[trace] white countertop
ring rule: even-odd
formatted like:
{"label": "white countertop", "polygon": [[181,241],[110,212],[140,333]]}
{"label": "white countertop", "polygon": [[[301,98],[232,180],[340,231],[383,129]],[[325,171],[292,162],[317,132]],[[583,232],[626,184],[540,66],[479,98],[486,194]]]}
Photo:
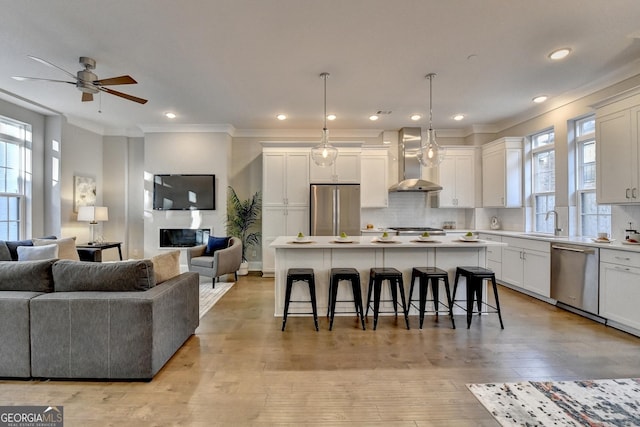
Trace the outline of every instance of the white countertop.
{"label": "white countertop", "polygon": [[498,230],[478,230],[475,232],[480,233],[489,234],[507,237],[522,238],[545,241],[552,243],[562,243],[575,244],[599,248],[620,250],[640,252],[640,244],[633,245],[624,243],[618,240],[613,241],[609,243],[602,243],[594,242],[592,238],[578,237],[559,237],[539,235],[541,233],[530,233],[514,231]]}
{"label": "white countertop", "polygon": [[495,246],[503,246],[506,244],[486,240],[468,241],[462,241],[459,236],[433,236],[433,242],[420,242],[416,236],[394,236],[391,242],[381,242],[377,238],[369,236],[356,236],[350,237],[351,242],[336,242],[336,236],[309,236],[308,242],[296,242],[296,236],[280,236],[269,246],[274,248],[299,249],[352,249],[357,248],[364,249],[368,249],[421,248],[465,248]]}

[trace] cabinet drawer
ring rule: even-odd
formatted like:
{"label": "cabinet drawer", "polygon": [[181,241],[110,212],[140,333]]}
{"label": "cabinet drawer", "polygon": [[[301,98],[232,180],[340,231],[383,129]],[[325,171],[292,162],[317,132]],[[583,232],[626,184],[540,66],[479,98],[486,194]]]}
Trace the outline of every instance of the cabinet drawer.
{"label": "cabinet drawer", "polygon": [[604,249],[600,249],[600,262],[603,262],[636,267],[640,265],[640,253],[638,252],[616,250]]}
{"label": "cabinet drawer", "polygon": [[487,256],[487,260],[488,260],[501,263],[502,261],[502,247],[487,247],[486,250]]}
{"label": "cabinet drawer", "polygon": [[537,240],[522,238],[516,238],[504,236],[502,242],[510,246],[517,247],[525,249],[538,251],[550,253],[550,243],[546,241]]}

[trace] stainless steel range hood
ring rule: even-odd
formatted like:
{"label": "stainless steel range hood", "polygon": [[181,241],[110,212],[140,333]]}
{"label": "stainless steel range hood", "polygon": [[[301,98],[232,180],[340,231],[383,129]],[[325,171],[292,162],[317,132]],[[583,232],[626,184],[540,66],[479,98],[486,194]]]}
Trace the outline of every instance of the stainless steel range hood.
{"label": "stainless steel range hood", "polygon": [[399,182],[389,188],[389,192],[437,192],[443,189],[441,186],[433,182],[421,179],[421,165],[417,157],[418,152],[421,144],[421,128],[402,128],[399,132],[399,149],[398,164]]}

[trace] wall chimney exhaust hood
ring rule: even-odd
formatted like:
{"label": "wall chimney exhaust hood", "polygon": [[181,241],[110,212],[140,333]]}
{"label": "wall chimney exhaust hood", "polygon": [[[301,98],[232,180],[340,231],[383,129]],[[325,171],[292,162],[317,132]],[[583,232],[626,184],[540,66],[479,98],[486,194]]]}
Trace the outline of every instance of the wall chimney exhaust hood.
{"label": "wall chimney exhaust hood", "polygon": [[389,188],[389,192],[437,192],[443,189],[441,185],[425,180],[421,179],[421,165],[417,157],[421,144],[421,128],[402,128],[399,132],[399,151],[398,162],[399,182]]}

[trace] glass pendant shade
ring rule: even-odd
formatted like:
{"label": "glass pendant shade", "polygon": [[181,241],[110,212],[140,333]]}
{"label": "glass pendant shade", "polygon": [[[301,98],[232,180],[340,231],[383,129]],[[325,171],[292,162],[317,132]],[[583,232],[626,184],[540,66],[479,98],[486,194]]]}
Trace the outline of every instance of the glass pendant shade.
{"label": "glass pendant shade", "polygon": [[331,166],[335,161],[338,155],[338,149],[330,144],[328,140],[328,130],[325,128],[323,131],[322,139],[320,144],[312,148],[311,153],[311,157],[315,164],[322,167]]}
{"label": "glass pendant shade", "polygon": [[429,128],[426,133],[426,137],[423,133],[420,150],[417,152],[417,157],[421,164],[426,167],[435,167],[439,165],[444,158],[445,150],[443,147],[439,146],[436,140],[435,133],[432,127],[432,83],[433,79],[436,75],[435,73],[431,73],[426,76],[430,81],[429,104]]}
{"label": "glass pendant shade", "polygon": [[418,159],[423,166],[428,167],[435,167],[439,165],[444,157],[445,149],[438,144],[435,137],[435,131],[431,128],[426,131],[426,137],[422,137],[422,143],[419,151],[417,154]]}
{"label": "glass pendant shade", "polygon": [[329,143],[329,132],[326,125],[327,116],[326,111],[326,81],[329,77],[329,73],[320,73],[320,77],[324,80],[324,125],[322,133],[322,138],[320,144],[311,149],[311,157],[315,164],[321,167],[327,167],[332,165],[335,161],[338,155],[338,149]]}

